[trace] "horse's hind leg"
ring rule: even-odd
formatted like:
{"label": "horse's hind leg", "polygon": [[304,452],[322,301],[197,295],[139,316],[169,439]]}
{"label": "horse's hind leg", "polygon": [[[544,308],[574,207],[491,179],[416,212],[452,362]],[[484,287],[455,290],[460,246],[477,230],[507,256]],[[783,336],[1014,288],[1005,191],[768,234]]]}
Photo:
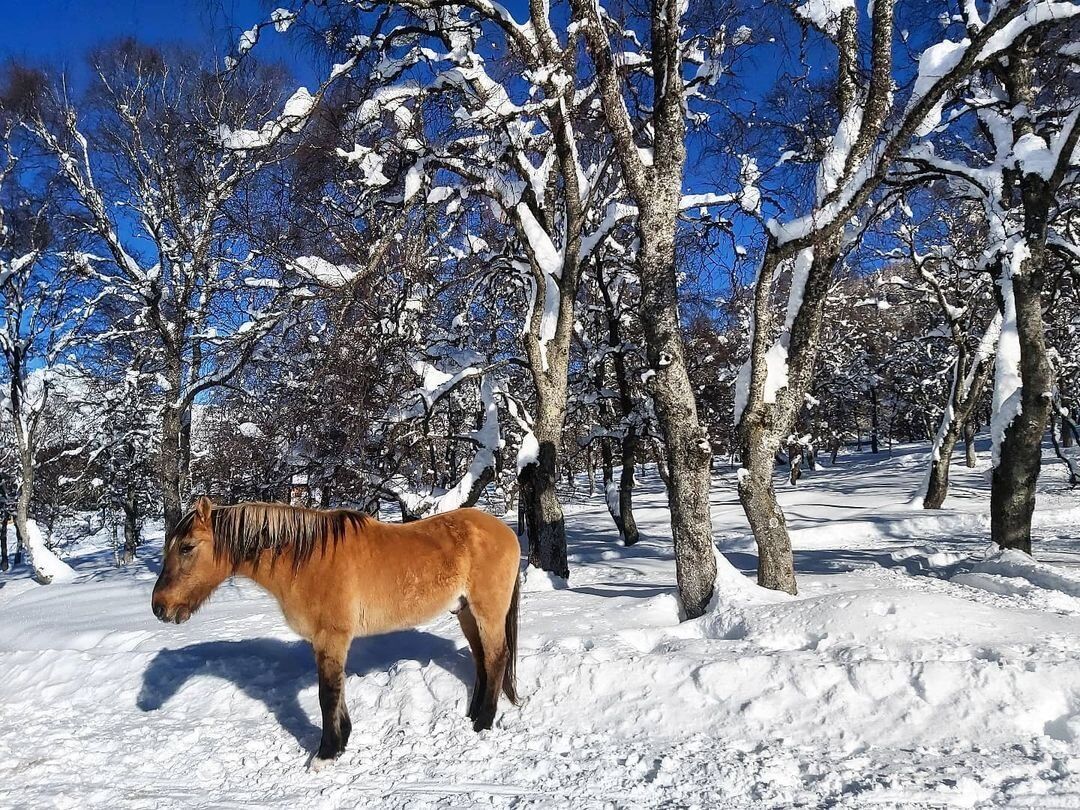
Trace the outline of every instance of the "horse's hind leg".
{"label": "horse's hind leg", "polygon": [[457,616],[463,632],[468,642],[474,659],[476,674],[470,702],[467,715],[470,720],[476,720],[486,687],[486,674],[484,664],[483,646],[478,625],[476,619],[468,605],[458,611]]}
{"label": "horse's hind leg", "polygon": [[504,623],[505,619],[505,608],[500,611],[492,611],[488,605],[473,605],[472,609],[479,628],[484,664],[483,688],[480,692],[481,698],[472,717],[475,731],[490,729],[493,723],[509,655],[506,642]]}
{"label": "horse's hind leg", "polygon": [[344,697],[344,665],[351,638],[342,634],[325,635],[319,634],[314,643],[319,679],[319,694],[323,723],[321,743],[312,765],[315,769],[338,756],[344,751],[351,732],[351,722]]}

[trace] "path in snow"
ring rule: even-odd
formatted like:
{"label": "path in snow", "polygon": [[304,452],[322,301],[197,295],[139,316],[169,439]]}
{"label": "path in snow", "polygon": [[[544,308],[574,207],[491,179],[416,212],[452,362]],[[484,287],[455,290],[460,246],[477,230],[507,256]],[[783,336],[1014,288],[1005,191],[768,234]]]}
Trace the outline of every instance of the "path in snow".
{"label": "path in snow", "polygon": [[[747,578],[721,570],[715,608],[700,621],[677,624],[667,517],[659,481],[647,475],[638,496],[643,541],[632,550],[618,547],[600,495],[567,508],[573,587],[556,591],[534,576],[523,593],[519,675],[525,704],[503,708],[494,730],[476,736],[463,716],[473,667],[454,620],[355,643],[348,662],[347,698],[355,727],[348,751],[331,770],[310,774],[303,768],[320,735],[314,656],[284,626],[272,601],[248,582],[229,583],[192,621],[178,628],[159,624],[148,609],[158,557],[119,571],[89,540],[69,559],[81,576],[76,583],[40,587],[24,578],[0,579],[0,805],[139,807],[301,806],[446,807],[697,807],[1080,805],[1080,505],[1056,466],[1046,466],[1036,518],[1037,563],[1002,555],[983,561],[987,534],[986,469],[955,468],[949,509],[933,515],[906,506],[926,463],[925,448],[900,448],[890,458],[850,457],[806,476],[796,489],[780,485],[794,540],[801,592],[797,600],[761,591]],[[750,572],[755,560],[728,470],[713,489],[717,541],[737,567]]]}

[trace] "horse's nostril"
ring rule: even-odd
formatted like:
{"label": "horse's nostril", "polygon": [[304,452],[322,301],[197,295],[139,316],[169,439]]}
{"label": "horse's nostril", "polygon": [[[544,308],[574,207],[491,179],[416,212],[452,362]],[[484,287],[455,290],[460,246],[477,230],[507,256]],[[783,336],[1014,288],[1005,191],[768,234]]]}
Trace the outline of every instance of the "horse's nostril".
{"label": "horse's nostril", "polygon": [[164,620],[166,611],[164,604],[156,601],[153,605],[153,612],[156,617],[160,620]]}

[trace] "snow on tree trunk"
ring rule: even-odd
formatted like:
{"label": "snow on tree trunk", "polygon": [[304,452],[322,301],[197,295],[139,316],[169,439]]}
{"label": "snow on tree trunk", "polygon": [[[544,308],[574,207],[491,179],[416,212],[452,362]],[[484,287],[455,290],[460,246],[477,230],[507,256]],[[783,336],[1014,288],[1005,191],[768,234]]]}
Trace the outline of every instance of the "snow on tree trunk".
{"label": "snow on tree trunk", "polygon": [[524,473],[528,480],[528,486],[522,489],[529,532],[529,564],[565,579],[569,577],[564,516],[557,492],[559,451],[565,418],[565,398],[562,405],[540,398],[533,431],[537,446],[535,457],[528,465]]}
{"label": "snow on tree trunk", "polygon": [[992,319],[977,348],[966,373],[963,368],[966,353],[961,350],[955,362],[949,400],[944,410],[939,428],[931,447],[931,462],[921,492],[916,495],[915,502],[921,501],[924,509],[937,509],[941,507],[947,495],[951,458],[957,441],[963,432],[968,452],[973,452],[973,438],[969,439],[970,431],[963,429],[988,378],[991,367],[990,360],[1001,331],[1001,317],[999,313]]}
{"label": "snow on tree trunk", "polygon": [[1041,468],[1043,435],[1048,421],[1051,403],[1052,376],[1046,349],[1037,263],[1044,251],[1041,246],[1033,250],[1029,247],[1025,258],[1002,270],[1002,292],[1006,308],[998,356],[1000,370],[996,379],[992,428],[994,444],[991,495],[991,539],[1001,547],[1031,553],[1031,521],[1035,506],[1036,484]]}
{"label": "snow on tree trunk", "polygon": [[25,540],[28,563],[33,570],[35,579],[43,584],[64,583],[73,581],[76,575],[73,569],[59,558],[52,550],[48,548],[35,521],[25,516],[24,510],[21,506],[15,519],[21,523],[23,536]]}

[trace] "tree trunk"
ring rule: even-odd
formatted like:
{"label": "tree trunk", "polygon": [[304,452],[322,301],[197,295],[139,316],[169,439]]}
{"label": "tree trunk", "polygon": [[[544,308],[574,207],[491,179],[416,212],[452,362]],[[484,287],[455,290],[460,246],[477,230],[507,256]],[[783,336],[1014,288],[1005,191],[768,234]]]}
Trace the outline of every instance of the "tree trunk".
{"label": "tree trunk", "polygon": [[610,438],[605,437],[600,440],[605,502],[609,513],[619,533],[620,539],[624,539],[624,529],[619,501],[620,497],[620,492],[614,480],[613,463],[613,456]]}
{"label": "tree trunk", "polygon": [[871,432],[870,437],[871,449],[871,453],[875,455],[879,453],[879,429],[878,396],[876,386],[870,386],[869,393],[871,404]]}
{"label": "tree trunk", "polygon": [[923,503],[923,509],[940,509],[947,495],[951,460],[959,435],[958,422],[952,420],[934,451],[936,455],[932,458]]}
{"label": "tree trunk", "polygon": [[639,541],[639,532],[633,510],[633,493],[635,482],[635,473],[637,438],[631,427],[627,432],[622,441],[622,466],[618,494],[618,504],[620,532],[625,546],[634,546]]}
{"label": "tree trunk", "polygon": [[758,583],[764,587],[793,594],[797,592],[790,540],[784,515],[777,501],[773,484],[774,456],[771,437],[759,425],[748,425],[748,446],[744,451],[745,470],[740,470],[738,488],[739,496],[758,546]]}
{"label": "tree trunk", "polygon": [[126,487],[122,508],[124,515],[124,543],[122,559],[122,564],[126,565],[133,561],[137,555],[137,550],[141,542],[141,532],[139,520],[139,512],[136,488],[133,482],[129,482]]}
{"label": "tree trunk", "polygon": [[557,493],[559,449],[564,420],[564,410],[540,400],[534,431],[539,447],[537,461],[529,465],[523,473],[529,472],[528,486],[521,488],[527,514],[526,522],[529,532],[529,560],[531,565],[565,578],[569,578],[564,517]]}
{"label": "tree trunk", "polygon": [[964,423],[963,431],[965,446],[965,463],[968,468],[974,468],[977,463],[977,458],[975,446],[975,431],[969,420]]}
{"label": "tree trunk", "polygon": [[4,510],[0,524],[0,571],[6,571],[10,568],[7,533],[9,521],[9,513]]}
{"label": "tree trunk", "polygon": [[1012,277],[1012,288],[1016,314],[1016,327],[1020,345],[1021,409],[1005,430],[997,466],[993,470],[991,490],[991,539],[1003,549],[1017,549],[1031,554],[1031,520],[1035,504],[1036,484],[1041,468],[1042,452],[1041,443],[1048,419],[1052,400],[1044,393],[1052,390],[1052,376],[1046,350],[1040,295],[1039,273],[1033,272],[1045,249],[1031,245],[1031,258],[1024,262],[1024,271]]}
{"label": "tree trunk", "polygon": [[163,409],[161,425],[160,474],[163,504],[165,537],[170,537],[183,515],[180,478],[181,477],[180,448],[181,421],[179,412],[169,404]]}
{"label": "tree trunk", "polygon": [[694,618],[703,615],[712,596],[716,575],[710,508],[710,474],[711,446],[699,419],[693,390],[687,369],[678,312],[678,296],[674,250],[676,197],[663,204],[650,205],[642,210],[639,222],[642,313],[649,365],[655,372],[650,382],[667,454],[671,521],[679,593],[686,618]]}

